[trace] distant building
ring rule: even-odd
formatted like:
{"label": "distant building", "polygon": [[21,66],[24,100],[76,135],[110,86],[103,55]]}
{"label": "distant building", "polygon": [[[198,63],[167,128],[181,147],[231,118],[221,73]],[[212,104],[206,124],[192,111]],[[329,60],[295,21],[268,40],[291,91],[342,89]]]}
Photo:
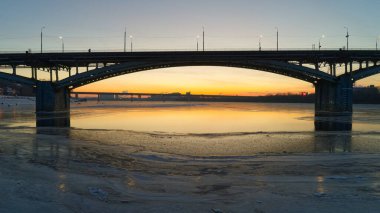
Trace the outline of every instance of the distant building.
{"label": "distant building", "polygon": [[354,103],[371,103],[376,104],[380,103],[380,93],[378,89],[373,85],[369,85],[371,86],[363,87],[354,87],[353,90],[353,97]]}
{"label": "distant building", "polygon": [[168,95],[181,96],[181,93],[177,92],[173,92],[175,93],[168,93]]}

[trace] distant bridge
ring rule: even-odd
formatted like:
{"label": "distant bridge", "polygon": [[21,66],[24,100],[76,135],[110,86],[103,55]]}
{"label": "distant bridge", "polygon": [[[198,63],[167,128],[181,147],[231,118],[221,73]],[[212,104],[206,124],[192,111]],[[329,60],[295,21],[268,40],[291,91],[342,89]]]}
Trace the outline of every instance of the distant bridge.
{"label": "distant bridge", "polygon": [[[270,97],[268,96],[252,96],[230,95],[221,95],[199,94],[193,94],[187,93],[189,94],[173,93],[129,93],[123,92],[119,93],[115,92],[70,92],[71,97],[78,99],[80,99],[79,95],[90,95],[90,97],[96,97],[97,101],[108,100],[124,100],[137,101],[144,100],[167,101],[172,101],[170,100],[179,101],[205,101],[238,102],[252,102],[257,100],[263,97]],[[303,97],[300,95],[293,94],[295,95],[289,95],[286,97],[298,97],[296,96]]]}
{"label": "distant bridge", "polygon": [[[351,50],[323,51],[314,50],[310,51],[216,51],[196,52],[192,51],[186,52],[135,52],[131,53],[121,52],[93,52],[71,53],[36,53],[0,54],[0,66],[12,69],[11,73],[0,72],[0,79],[36,86],[36,112],[38,117],[44,119],[37,119],[37,126],[70,126],[70,109],[69,94],[72,89],[105,79],[130,73],[161,68],[188,66],[219,66],[243,68],[264,71],[282,75],[302,80],[314,84],[316,96],[315,105],[315,112],[316,116],[327,115],[333,115],[352,114],[352,86],[355,81],[380,73],[380,51],[360,50]],[[31,77],[26,77],[19,75],[18,70],[20,68],[30,67]],[[38,77],[39,72],[48,72],[50,76],[50,81],[40,81]],[[337,75],[337,66],[344,66],[344,74]],[[60,73],[67,72],[69,77],[60,80]],[[322,65],[329,67],[329,71],[325,72],[321,70]],[[85,68],[86,72],[79,72],[80,67]],[[360,69],[352,69],[356,63]],[[48,119],[58,117],[62,119]]]}

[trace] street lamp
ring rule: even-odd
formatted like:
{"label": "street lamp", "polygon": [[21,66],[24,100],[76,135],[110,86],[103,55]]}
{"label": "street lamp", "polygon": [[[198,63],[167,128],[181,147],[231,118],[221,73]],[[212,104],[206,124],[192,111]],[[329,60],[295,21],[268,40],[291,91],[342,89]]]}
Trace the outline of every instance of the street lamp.
{"label": "street lamp", "polygon": [[348,51],[349,47],[349,36],[350,36],[348,31],[348,27],[345,26],[344,28],[346,29],[346,36],[345,36],[347,40],[347,44],[346,48]]}
{"label": "street lamp", "polygon": [[204,26],[202,26],[203,33],[202,31],[203,37],[203,42],[202,40],[203,46],[203,53],[205,50],[205,33]]}
{"label": "street lamp", "polygon": [[43,29],[45,29],[45,26],[41,27],[41,35],[40,33],[41,40],[40,45],[41,43],[41,54],[43,51]]}
{"label": "street lamp", "polygon": [[263,37],[263,35],[260,35],[259,38],[259,50],[260,52],[262,48],[261,45],[261,40]]}
{"label": "street lamp", "polygon": [[279,36],[278,27],[275,27],[276,31],[277,41],[277,52],[279,49]]}
{"label": "street lamp", "polygon": [[64,53],[64,41],[62,36],[59,36],[60,41],[61,39],[62,45],[62,53]]}
{"label": "street lamp", "polygon": [[198,34],[196,37],[196,43],[197,41],[196,46],[198,52],[199,50],[199,40],[200,36]]}
{"label": "street lamp", "polygon": [[130,52],[134,51],[133,50],[133,36],[131,35],[129,36],[130,40]]}
{"label": "street lamp", "polygon": [[126,29],[125,27],[124,36],[124,52],[126,52]]}
{"label": "street lamp", "polygon": [[322,46],[321,45],[321,39],[325,38],[325,35],[322,35],[319,39],[319,51],[320,51]]}

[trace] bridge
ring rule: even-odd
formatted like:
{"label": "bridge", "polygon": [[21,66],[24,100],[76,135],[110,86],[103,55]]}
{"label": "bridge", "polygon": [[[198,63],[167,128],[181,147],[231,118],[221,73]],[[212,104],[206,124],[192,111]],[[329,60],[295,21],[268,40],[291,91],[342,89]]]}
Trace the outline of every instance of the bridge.
{"label": "bridge", "polygon": [[[362,50],[329,50],[321,51],[315,50],[307,51],[299,50],[297,51],[212,51],[200,52],[196,51],[160,52],[92,52],[70,53],[6,53],[0,54],[0,68],[8,69],[12,72],[0,71],[0,78],[13,82],[34,86],[36,90],[36,104],[37,126],[70,126],[70,90],[98,81],[113,77],[136,72],[161,68],[188,66],[219,66],[243,68],[269,72],[294,78],[311,83],[315,86],[316,97],[315,102],[315,116],[352,115],[352,88],[355,81],[380,73],[380,51]],[[18,73],[19,68],[28,68],[31,74],[28,78]],[[39,72],[48,72],[50,80],[39,80]],[[339,74],[336,67],[344,67],[344,72]],[[67,77],[60,79],[64,71]],[[328,67],[327,71],[321,67]],[[80,73],[80,69],[86,70]]]}

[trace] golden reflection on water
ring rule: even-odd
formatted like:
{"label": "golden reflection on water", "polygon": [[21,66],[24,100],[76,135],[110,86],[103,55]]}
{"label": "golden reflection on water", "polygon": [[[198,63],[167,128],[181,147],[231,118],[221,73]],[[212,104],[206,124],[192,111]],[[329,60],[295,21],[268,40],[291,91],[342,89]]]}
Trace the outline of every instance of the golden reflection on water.
{"label": "golden reflection on water", "polygon": [[321,194],[326,193],[326,191],[324,185],[325,177],[323,176],[317,176],[316,179],[317,185],[317,189],[316,191]]}
{"label": "golden reflection on water", "polygon": [[58,185],[58,189],[63,192],[67,191],[66,190],[65,188],[66,188],[64,183],[62,183]]}
{"label": "golden reflection on water", "polygon": [[269,105],[249,103],[209,103],[200,105],[192,103],[180,106],[173,107],[171,106],[179,103],[164,103],[168,107],[154,107],[148,106],[144,107],[144,103],[136,103],[126,102],[124,107],[106,108],[93,108],[87,109],[86,115],[80,116],[73,116],[72,121],[72,126],[78,128],[101,129],[105,128],[110,129],[120,129],[140,131],[158,131],[167,132],[190,133],[235,132],[274,131],[313,131],[314,128],[312,120],[305,120],[300,118],[313,116],[313,110],[312,105],[292,105],[290,108],[285,105],[278,105],[276,109]]}
{"label": "golden reflection on water", "polygon": [[58,175],[59,182],[57,186],[58,190],[62,192],[66,192],[67,190],[65,182],[66,182],[66,175],[61,173],[61,174]]}
{"label": "golden reflection on water", "polygon": [[136,183],[134,179],[130,177],[127,177],[127,178],[126,182],[128,187],[132,187],[136,186]]}

